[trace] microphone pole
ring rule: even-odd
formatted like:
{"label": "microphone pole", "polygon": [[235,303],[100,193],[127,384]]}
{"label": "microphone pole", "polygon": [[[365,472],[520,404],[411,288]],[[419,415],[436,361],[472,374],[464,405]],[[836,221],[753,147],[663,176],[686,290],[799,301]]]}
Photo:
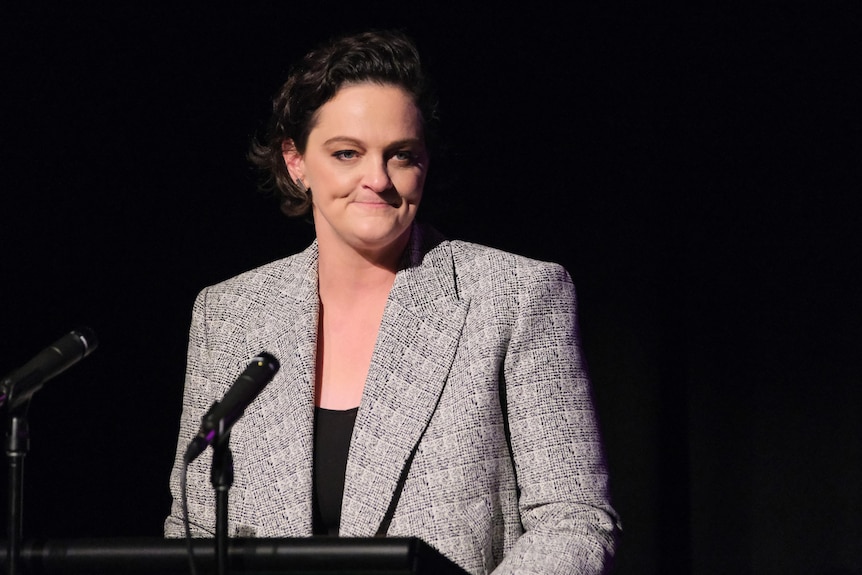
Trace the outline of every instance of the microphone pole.
{"label": "microphone pole", "polygon": [[15,575],[19,572],[20,550],[23,534],[23,497],[24,475],[24,459],[29,450],[29,427],[25,413],[9,414],[6,436],[5,447],[8,463],[8,492],[7,575]]}
{"label": "microphone pole", "polygon": [[229,445],[230,429],[223,434],[213,444],[213,453],[210,477],[216,496],[216,526],[215,547],[217,566],[217,575],[227,575],[228,551],[228,505],[229,491],[233,483],[234,475],[233,457]]}
{"label": "microphone pole", "polygon": [[30,448],[27,413],[33,394],[40,389],[44,383],[61,373],[91,353],[98,345],[95,335],[89,328],[80,328],[59,339],[20,368],[11,373],[0,382],[0,413],[7,422],[5,442],[5,450],[8,460],[9,481],[8,506],[7,575],[17,575],[19,571],[20,549],[23,533],[23,509],[24,459]]}

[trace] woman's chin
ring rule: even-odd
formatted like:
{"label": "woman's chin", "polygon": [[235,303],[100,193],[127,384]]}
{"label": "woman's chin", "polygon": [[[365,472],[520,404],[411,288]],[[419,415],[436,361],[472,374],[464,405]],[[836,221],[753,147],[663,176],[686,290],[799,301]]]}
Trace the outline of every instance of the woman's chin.
{"label": "woman's chin", "polygon": [[406,229],[388,230],[370,229],[356,231],[352,242],[353,248],[362,253],[384,253],[392,250],[396,250],[400,253],[403,249],[409,237],[409,225]]}

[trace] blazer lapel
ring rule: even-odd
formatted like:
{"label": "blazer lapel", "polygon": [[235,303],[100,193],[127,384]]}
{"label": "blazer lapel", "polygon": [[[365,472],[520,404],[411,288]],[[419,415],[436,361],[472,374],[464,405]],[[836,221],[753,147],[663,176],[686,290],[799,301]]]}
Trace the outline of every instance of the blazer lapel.
{"label": "blazer lapel", "polygon": [[341,536],[372,536],[377,532],[393,498],[400,476],[431,418],[448,377],[466,316],[468,303],[458,300],[451,254],[447,246],[430,249],[418,226],[414,226],[413,238],[405,267],[398,274],[390,294],[381,324],[351,442],[347,466],[340,532]]}
{"label": "blazer lapel", "polygon": [[259,325],[247,333],[248,352],[251,356],[265,350],[280,360],[281,369],[259,397],[261,409],[254,412],[255,419],[249,423],[265,433],[250,433],[245,452],[254,459],[248,462],[250,488],[246,496],[252,509],[256,509],[257,537],[307,536],[311,534],[312,500],[312,475],[314,370],[319,307],[317,291],[317,243],[295,257],[283,276],[272,283],[272,293],[261,295],[271,302]]}

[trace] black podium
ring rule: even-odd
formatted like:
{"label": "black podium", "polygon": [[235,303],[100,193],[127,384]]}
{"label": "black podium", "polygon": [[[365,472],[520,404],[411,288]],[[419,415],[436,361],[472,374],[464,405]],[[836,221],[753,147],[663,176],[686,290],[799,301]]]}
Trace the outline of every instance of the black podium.
{"label": "black podium", "polygon": [[[342,573],[348,575],[403,574],[466,575],[465,571],[418,538],[353,538],[314,537],[281,539],[230,539],[228,543],[228,568],[230,573],[268,575],[310,575]],[[26,540],[22,543],[20,563],[26,575],[80,574],[97,575],[133,574],[185,575],[189,573],[187,542],[183,539],[139,538],[106,539]],[[213,539],[193,539],[192,543],[198,575],[215,573],[217,568]],[[2,542],[2,563],[6,562],[6,543]]]}

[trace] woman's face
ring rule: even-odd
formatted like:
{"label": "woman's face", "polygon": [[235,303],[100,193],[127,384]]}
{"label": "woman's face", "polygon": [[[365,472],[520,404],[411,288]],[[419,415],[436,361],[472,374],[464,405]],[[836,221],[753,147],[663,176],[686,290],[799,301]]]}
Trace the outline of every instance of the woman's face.
{"label": "woman's face", "polygon": [[316,123],[310,132],[304,155],[287,148],[284,158],[293,179],[300,178],[312,190],[313,216],[320,246],[348,247],[359,253],[374,255],[404,248],[421,199],[428,166],[428,156],[424,141],[421,114],[410,95],[398,86],[363,83],[344,87],[317,111]]}

